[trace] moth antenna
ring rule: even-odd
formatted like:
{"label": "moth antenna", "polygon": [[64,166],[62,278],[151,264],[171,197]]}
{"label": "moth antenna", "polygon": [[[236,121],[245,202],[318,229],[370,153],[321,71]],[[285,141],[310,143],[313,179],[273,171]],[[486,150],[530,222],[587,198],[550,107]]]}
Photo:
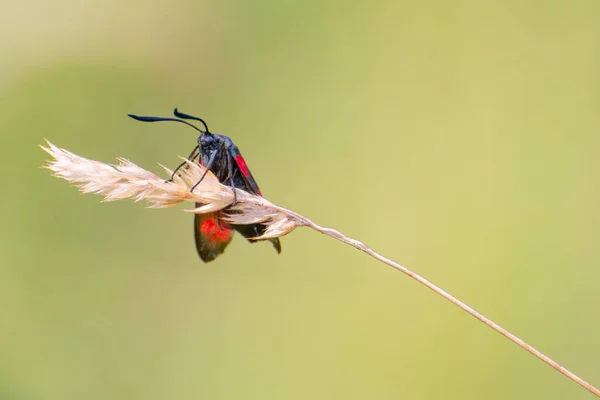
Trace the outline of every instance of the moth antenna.
{"label": "moth antenna", "polygon": [[171,121],[183,123],[193,128],[203,134],[206,133],[200,129],[196,126],[180,119],[172,118],[155,117],[149,116],[139,116],[131,114],[128,114],[128,116],[136,120],[143,122],[152,122]]}
{"label": "moth antenna", "polygon": [[175,108],[174,111],[174,115],[179,118],[186,119],[194,120],[198,121],[202,123],[206,129],[206,132],[210,134],[210,132],[205,121],[203,119],[186,114],[182,113],[178,111],[178,108]]}

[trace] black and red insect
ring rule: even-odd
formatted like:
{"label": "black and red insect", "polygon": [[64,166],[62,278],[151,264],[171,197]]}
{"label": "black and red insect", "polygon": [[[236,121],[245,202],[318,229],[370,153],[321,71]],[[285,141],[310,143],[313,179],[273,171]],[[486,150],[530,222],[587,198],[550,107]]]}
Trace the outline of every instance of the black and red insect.
{"label": "black and red insect", "polygon": [[[198,158],[198,162],[212,172],[222,184],[246,191],[252,194],[262,196],[261,192],[238,148],[229,137],[210,132],[205,121],[200,118],[181,113],[175,108],[174,112],[175,118],[128,115],[135,120],[146,122],[152,122],[171,121],[183,123],[195,129],[201,133],[197,140],[197,145],[188,157],[189,160],[194,161]],[[194,229],[196,248],[201,259],[205,262],[212,261],[222,253],[233,238],[233,228],[252,243],[265,232],[266,228],[265,224],[239,225],[231,225],[220,219],[221,211],[213,213],[205,214],[195,214]],[[278,253],[281,253],[281,245],[278,238],[269,239]],[[206,130],[204,131],[195,125],[184,120],[193,120],[201,122]],[[182,163],[175,169],[173,176],[186,164]],[[203,178],[191,188],[192,192]]]}

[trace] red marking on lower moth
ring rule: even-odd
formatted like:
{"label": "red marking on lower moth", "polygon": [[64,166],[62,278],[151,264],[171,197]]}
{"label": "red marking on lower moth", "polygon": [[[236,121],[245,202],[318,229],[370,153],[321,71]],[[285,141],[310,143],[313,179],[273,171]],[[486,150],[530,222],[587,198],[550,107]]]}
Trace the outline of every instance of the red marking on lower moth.
{"label": "red marking on lower moth", "polygon": [[214,217],[203,221],[200,226],[200,230],[203,235],[210,240],[214,242],[224,242],[229,240],[231,236],[231,230],[221,227]]}
{"label": "red marking on lower moth", "polygon": [[241,155],[240,156],[239,154],[235,156],[236,161],[242,173],[245,177],[248,177],[250,174],[249,170],[246,163],[244,159]]}

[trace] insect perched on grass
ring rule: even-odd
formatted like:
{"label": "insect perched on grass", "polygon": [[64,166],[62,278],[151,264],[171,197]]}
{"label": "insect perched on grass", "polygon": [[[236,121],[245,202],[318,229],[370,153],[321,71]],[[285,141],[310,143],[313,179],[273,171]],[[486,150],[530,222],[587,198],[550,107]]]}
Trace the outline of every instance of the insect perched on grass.
{"label": "insect perched on grass", "polygon": [[[187,158],[191,161],[195,161],[198,157],[198,162],[212,172],[222,184],[237,188],[258,196],[262,196],[261,192],[238,148],[229,137],[210,132],[205,121],[200,118],[181,113],[175,108],[174,112],[175,118],[128,115],[135,120],[147,122],[173,121],[183,123],[195,129],[201,133],[197,140],[197,145]],[[194,221],[194,228],[196,248],[201,259],[205,262],[212,261],[222,253],[233,238],[233,228],[252,243],[257,240],[253,239],[260,236],[266,231],[266,226],[262,224],[242,225],[229,225],[219,218],[221,211],[205,214],[195,214]],[[281,245],[278,238],[267,239],[271,241],[277,252],[281,253]],[[201,122],[205,129],[204,131],[185,120],[193,120]],[[172,178],[177,172],[186,163],[182,163],[174,170]],[[202,180],[204,176],[191,188],[192,192]]]}

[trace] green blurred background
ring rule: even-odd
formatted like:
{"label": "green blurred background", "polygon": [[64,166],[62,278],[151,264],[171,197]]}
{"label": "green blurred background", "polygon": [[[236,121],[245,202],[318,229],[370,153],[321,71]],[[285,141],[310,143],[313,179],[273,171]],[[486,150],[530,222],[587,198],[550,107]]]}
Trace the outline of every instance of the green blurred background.
{"label": "green blurred background", "polygon": [[206,266],[198,260],[193,244],[192,217],[179,209],[149,210],[131,202],[101,203],[98,196],[84,195],[40,167],[49,157],[37,147],[45,138],[82,156],[112,163],[119,155],[159,173],[158,162],[172,167],[195,146],[196,132],[175,124],[139,124],[125,114],[169,115],[173,107],[206,119],[211,130],[228,135],[238,144],[267,198],[359,239],[431,279],[583,377],[600,386],[599,294],[600,270],[599,152],[600,138],[600,4],[596,1],[417,2],[387,1],[116,1],[3,2],[0,20],[0,126],[3,179],[0,240],[0,399],[505,399],[509,398],[586,399],[592,395],[412,280],[353,249],[305,228],[282,239],[283,253],[278,257],[269,244],[250,245],[237,237],[222,257]]}

